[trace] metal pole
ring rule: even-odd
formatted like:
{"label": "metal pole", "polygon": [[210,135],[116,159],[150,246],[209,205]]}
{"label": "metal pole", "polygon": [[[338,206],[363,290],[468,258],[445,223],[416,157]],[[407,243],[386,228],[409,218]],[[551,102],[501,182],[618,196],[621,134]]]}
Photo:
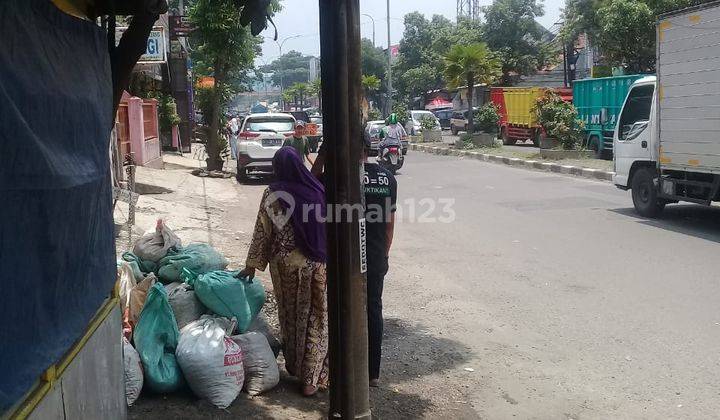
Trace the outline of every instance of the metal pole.
{"label": "metal pole", "polygon": [[[319,0],[321,41],[321,61],[323,109],[324,135],[328,139],[326,153],[326,200],[332,212],[337,208],[355,208],[363,203],[361,150],[362,146],[362,131],[360,119],[361,79],[359,8],[359,0]],[[364,224],[363,215],[352,211],[341,220],[335,218],[327,223],[328,249],[327,281],[329,318],[330,370],[330,404],[329,419],[370,419],[369,394],[366,294],[366,278],[361,269],[361,244],[364,240],[360,229]]]}
{"label": "metal pole", "polygon": [[284,94],[284,82],[283,78],[282,57],[282,43],[275,41],[278,45],[279,49],[279,56],[278,60],[280,76],[280,112],[285,111]]}
{"label": "metal pole", "polygon": [[372,37],[373,47],[377,46],[376,45],[375,28],[375,23],[374,19],[371,15],[367,14],[362,14],[362,16],[365,16],[371,19],[372,23]]}
{"label": "metal pole", "polygon": [[390,20],[390,0],[387,0],[387,56],[388,60],[387,65],[387,86],[388,90],[387,97],[387,102],[386,106],[388,115],[392,109],[392,95],[393,91],[392,84],[392,75],[391,62],[392,58],[391,45]]}

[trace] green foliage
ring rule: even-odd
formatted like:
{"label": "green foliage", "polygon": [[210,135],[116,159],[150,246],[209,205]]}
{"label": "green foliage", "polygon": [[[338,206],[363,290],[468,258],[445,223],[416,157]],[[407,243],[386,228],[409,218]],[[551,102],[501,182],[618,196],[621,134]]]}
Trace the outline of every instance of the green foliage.
{"label": "green foliage", "polygon": [[157,96],[158,102],[158,110],[159,128],[162,133],[170,133],[173,126],[178,125],[181,121],[181,120],[177,112],[176,104],[174,99],[171,95],[165,94],[161,94]]}
{"label": "green foliage", "polygon": [[[203,117],[209,126],[208,147],[209,162],[219,161],[222,143],[220,132],[223,110],[232,94],[239,92],[245,82],[251,79],[249,72],[253,67],[254,59],[260,52],[261,39],[253,36],[266,27],[267,21],[279,8],[278,2],[271,0],[194,0],[189,10],[189,18],[196,28],[190,38],[191,48],[191,56],[195,64],[194,68],[196,76],[214,76],[215,85],[200,102],[206,101],[200,107],[203,112]],[[207,169],[219,169],[214,167]]]}
{"label": "green foliage", "polygon": [[409,118],[409,112],[407,107],[404,103],[400,102],[395,102],[392,106],[391,112],[396,114],[399,123],[404,126],[407,122]]}
{"label": "green foliage", "polygon": [[570,103],[564,102],[560,96],[554,92],[550,91],[538,99],[535,105],[535,112],[539,123],[545,131],[547,136],[558,140],[563,149],[569,150],[576,149],[583,137],[584,123],[578,119],[578,113],[574,106]]}
{"label": "green foliage", "polygon": [[491,134],[498,132],[498,124],[500,120],[499,109],[494,103],[489,103],[475,111],[475,119],[477,122],[477,127],[480,131]]}
{"label": "green foliage", "polygon": [[496,51],[501,60],[504,82],[509,83],[513,74],[520,75],[528,75],[541,68],[545,65],[550,57],[549,51],[543,48],[544,43],[543,36],[546,31],[536,22],[536,18],[544,14],[542,3],[535,0],[494,0],[492,4],[484,8],[486,22],[484,27],[483,38],[491,50]]}
{"label": "green foliage", "polygon": [[297,51],[291,50],[274,60],[269,64],[261,68],[261,72],[272,73],[271,80],[274,86],[280,86],[282,80],[283,88],[287,88],[296,83],[307,82],[309,73],[309,63],[313,56],[303,54]]}
{"label": "green foliage", "polygon": [[380,88],[381,82],[379,78],[374,75],[363,75],[361,83],[363,88],[366,92],[372,92],[376,91]]}
{"label": "green foliage", "polygon": [[606,65],[613,67],[624,67],[631,73],[655,71],[655,25],[658,15],[674,10],[709,2],[711,0],[566,0],[563,16],[565,24],[560,36],[567,42],[573,42],[581,33],[587,33],[593,43],[601,49]]}
{"label": "green foliage", "polygon": [[[456,88],[466,86],[468,91],[468,108],[473,109],[473,95],[474,85],[478,83],[492,84],[501,74],[501,66],[500,62],[484,43],[476,43],[467,45],[458,44],[453,46],[445,58],[445,76],[449,85]],[[469,112],[468,121],[468,130],[470,133],[474,132],[474,115]]]}
{"label": "green foliage", "polygon": [[382,114],[380,110],[376,108],[370,108],[368,112],[368,121],[377,120],[383,119],[382,118]]}
{"label": "green foliage", "polygon": [[406,15],[404,20],[405,26],[403,37],[400,43],[399,56],[393,70],[393,85],[397,89],[399,96],[413,98],[421,95],[427,91],[445,86],[445,81],[443,76],[444,66],[444,58],[450,46],[458,44],[470,44],[480,42],[482,34],[482,26],[479,22],[461,18],[456,24],[443,16],[435,15],[429,20],[417,11]]}
{"label": "green foliage", "polygon": [[374,47],[371,40],[363,38],[361,41],[361,71],[363,75],[374,76],[382,81],[386,77],[387,63],[387,56],[383,49],[379,47]]}
{"label": "green foliage", "polygon": [[422,117],[420,121],[420,125],[423,130],[431,130],[435,128],[437,124],[437,122],[436,118],[426,115]]}
{"label": "green foliage", "polygon": [[600,23],[600,30],[597,36],[597,44],[607,59],[612,63],[626,67],[631,72],[636,73],[649,71],[654,69],[655,59],[655,32],[655,14],[647,4],[636,0],[611,0],[602,6],[597,12],[597,18]]}
{"label": "green foliage", "polygon": [[460,44],[452,46],[445,58],[445,76],[450,87],[455,88],[468,85],[471,80],[475,83],[483,83],[490,84],[494,82],[500,74],[500,62],[484,43],[474,43],[476,44],[464,45]]}

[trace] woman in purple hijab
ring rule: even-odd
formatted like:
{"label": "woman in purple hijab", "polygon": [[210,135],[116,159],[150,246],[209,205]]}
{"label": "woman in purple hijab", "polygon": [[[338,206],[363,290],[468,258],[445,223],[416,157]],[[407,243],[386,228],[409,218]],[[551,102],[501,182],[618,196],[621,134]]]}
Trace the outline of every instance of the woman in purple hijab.
{"label": "woman in purple hijab", "polygon": [[302,393],[307,396],[315,394],[319,388],[327,387],[329,375],[328,362],[328,325],[326,283],[326,268],[325,203],[324,188],[304,165],[301,158],[294,148],[288,146],[278,150],[273,159],[275,179],[265,191],[263,195],[245,268],[239,275],[253,277],[256,269],[263,271],[269,266],[275,295],[278,305],[278,313],[283,341],[283,349],[288,373],[302,380]]}

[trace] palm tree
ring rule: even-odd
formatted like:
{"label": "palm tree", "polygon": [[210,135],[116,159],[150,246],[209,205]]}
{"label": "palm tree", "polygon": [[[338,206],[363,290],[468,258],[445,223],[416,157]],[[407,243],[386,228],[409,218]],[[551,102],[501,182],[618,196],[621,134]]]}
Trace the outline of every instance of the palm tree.
{"label": "palm tree", "polygon": [[479,83],[492,84],[502,73],[502,69],[500,61],[485,43],[474,43],[467,45],[454,45],[445,57],[445,76],[450,87],[455,88],[459,88],[466,85],[468,94],[468,133],[474,133],[473,108],[474,84]]}
{"label": "palm tree", "polygon": [[308,92],[310,95],[317,96],[318,102],[318,108],[322,110],[322,83],[320,78],[317,78],[309,84],[309,90]]}
{"label": "palm tree", "polygon": [[305,95],[309,92],[309,87],[307,83],[302,83],[298,82],[293,84],[290,88],[291,89],[295,92],[299,99],[300,108],[303,108],[304,106]]}

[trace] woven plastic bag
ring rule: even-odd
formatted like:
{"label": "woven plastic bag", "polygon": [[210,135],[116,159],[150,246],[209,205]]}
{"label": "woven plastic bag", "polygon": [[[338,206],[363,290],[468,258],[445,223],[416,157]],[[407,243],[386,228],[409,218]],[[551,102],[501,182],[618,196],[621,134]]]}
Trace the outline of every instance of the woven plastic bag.
{"label": "woven plastic bag", "polygon": [[221,318],[204,315],[198,320],[187,325],[182,331],[176,353],[178,362],[190,387],[195,394],[221,409],[227,408],[235,399],[242,389],[244,381],[243,356],[241,349],[228,335],[234,328],[233,322],[225,318]]}
{"label": "woven plastic bag", "polygon": [[138,399],[142,389],[144,380],[141,360],[138,353],[129,342],[127,338],[123,337],[123,348],[124,368],[125,384],[126,402],[129,407]]}
{"label": "woven plastic bag", "polygon": [[144,368],[146,385],[152,390],[159,393],[169,393],[180,389],[184,383],[182,372],[176,361],[175,353],[178,343],[179,333],[174,315],[168,301],[167,294],[162,284],[156,283],[149,292],[134,333],[134,341]]}
{"label": "woven plastic bag", "polygon": [[164,283],[178,282],[182,281],[181,276],[182,270],[186,268],[197,274],[207,273],[216,270],[222,270],[227,267],[228,261],[216,250],[207,244],[203,243],[191,243],[181,250],[171,253],[160,261],[157,273],[160,280]]}
{"label": "woven plastic bag", "polygon": [[145,235],[136,241],[133,250],[134,254],[143,260],[157,262],[166,256],[171,249],[180,249],[182,245],[180,238],[175,235],[170,228],[165,225],[162,219],[157,219],[155,232],[150,233]]}
{"label": "woven plastic bag", "polygon": [[185,280],[195,291],[197,297],[204,305],[214,313],[221,316],[236,319],[239,332],[244,334],[265,303],[266,296],[264,288],[259,279],[239,279],[234,277],[238,272],[222,271],[214,271],[204,274],[196,274],[187,269],[182,273]]}
{"label": "woven plastic bag", "polygon": [[205,307],[202,303],[196,296],[194,291],[190,286],[185,283],[171,283],[166,286],[169,304],[172,307],[178,326],[179,331],[188,324],[199,319],[206,311]]}
{"label": "woven plastic bag", "polygon": [[267,339],[262,333],[256,332],[249,332],[244,334],[238,335],[231,337],[233,341],[239,345],[243,353],[243,364],[245,375],[244,384],[244,388],[247,393],[252,396],[256,396],[273,388],[279,383],[280,378],[278,365],[273,352]]}

